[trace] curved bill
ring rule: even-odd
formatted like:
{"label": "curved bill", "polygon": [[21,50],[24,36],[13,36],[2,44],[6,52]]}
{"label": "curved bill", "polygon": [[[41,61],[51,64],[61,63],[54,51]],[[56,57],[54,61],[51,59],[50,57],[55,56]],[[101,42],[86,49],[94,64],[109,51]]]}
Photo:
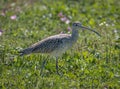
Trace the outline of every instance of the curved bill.
{"label": "curved bill", "polygon": [[80,26],[81,28],[89,30],[95,33],[99,36],[102,36],[100,34],[92,29],[88,28],[89,27]]}

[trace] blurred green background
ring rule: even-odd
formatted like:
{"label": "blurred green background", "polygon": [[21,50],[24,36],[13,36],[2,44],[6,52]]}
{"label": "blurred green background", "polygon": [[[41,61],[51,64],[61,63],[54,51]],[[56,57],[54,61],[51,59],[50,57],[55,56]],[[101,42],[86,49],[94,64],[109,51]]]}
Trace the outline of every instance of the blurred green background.
{"label": "blurred green background", "polygon": [[[22,0],[0,0],[0,89],[120,89],[120,1],[118,0]],[[50,58],[45,55],[37,54],[32,54],[29,56],[20,57],[18,51],[22,50],[22,49],[26,48],[32,44],[41,40],[49,36],[61,33],[71,33],[69,29],[68,29],[73,21],[80,21],[83,25],[94,29],[102,35],[102,37],[100,37],[95,34],[88,31],[80,31],[79,34],[80,35],[77,43],[60,58],[59,59],[59,70],[62,74],[62,77],[56,74],[55,66],[55,62],[54,58]],[[43,76],[40,76],[41,65],[44,59],[49,59],[45,67]],[[61,14],[67,19],[68,23],[62,20],[63,17],[58,16]]]}

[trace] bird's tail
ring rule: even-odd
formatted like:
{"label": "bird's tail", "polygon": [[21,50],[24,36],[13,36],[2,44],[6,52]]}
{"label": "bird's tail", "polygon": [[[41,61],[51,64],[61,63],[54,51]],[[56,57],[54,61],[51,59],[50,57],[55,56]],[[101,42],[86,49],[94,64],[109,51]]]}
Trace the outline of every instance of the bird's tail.
{"label": "bird's tail", "polygon": [[30,52],[32,52],[32,48],[27,48],[19,52],[21,57],[22,56],[32,53]]}

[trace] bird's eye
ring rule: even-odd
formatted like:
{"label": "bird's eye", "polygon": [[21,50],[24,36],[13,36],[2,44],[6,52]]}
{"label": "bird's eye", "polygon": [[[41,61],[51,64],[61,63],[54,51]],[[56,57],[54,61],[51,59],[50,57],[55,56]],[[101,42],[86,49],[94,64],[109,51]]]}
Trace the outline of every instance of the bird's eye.
{"label": "bird's eye", "polygon": [[79,25],[75,23],[72,25],[77,26]]}

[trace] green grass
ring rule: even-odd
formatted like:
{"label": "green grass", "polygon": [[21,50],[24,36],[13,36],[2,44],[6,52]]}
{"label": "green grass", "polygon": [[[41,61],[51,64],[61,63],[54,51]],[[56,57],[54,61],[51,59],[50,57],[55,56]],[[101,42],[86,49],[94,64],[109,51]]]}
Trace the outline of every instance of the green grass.
{"label": "green grass", "polygon": [[[22,2],[19,0],[17,0],[14,2],[6,0],[0,0],[0,7],[1,13],[4,8],[6,8],[6,15],[4,16],[0,15],[0,29],[4,32],[0,37],[0,89],[120,89],[120,20],[120,1],[118,0],[61,0],[57,1],[51,0],[44,0],[39,2],[36,0],[32,3],[26,1]],[[52,58],[48,58],[46,55],[32,54],[29,56],[20,57],[17,51],[19,51],[44,38],[55,34],[59,34],[61,32],[68,33],[67,27],[72,25],[70,24],[66,24],[59,19],[58,15],[61,11],[65,16],[69,18],[71,22],[80,21],[84,25],[90,27],[94,29],[102,35],[102,37],[100,37],[95,34],[88,31],[80,31],[80,36],[77,43],[69,50],[59,59],[59,70],[62,74],[62,76],[56,75],[55,64],[55,60]],[[40,76],[40,71],[42,62],[46,59],[49,59],[45,67],[44,72],[44,77]],[[13,20],[9,19],[11,15],[16,15],[17,19]]]}

